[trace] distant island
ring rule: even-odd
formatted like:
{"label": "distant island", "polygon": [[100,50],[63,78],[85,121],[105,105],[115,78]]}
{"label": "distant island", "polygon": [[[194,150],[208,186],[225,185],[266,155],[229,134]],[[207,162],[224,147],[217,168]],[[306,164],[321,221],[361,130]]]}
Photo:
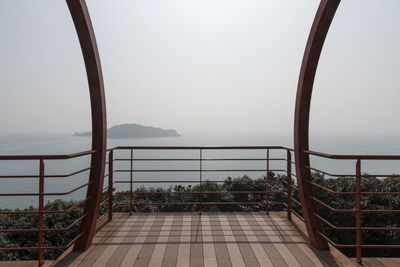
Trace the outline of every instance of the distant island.
{"label": "distant island", "polygon": [[[117,125],[112,127],[107,130],[107,138],[118,139],[141,138],[169,137],[176,137],[180,136],[174,129],[166,130],[150,126],[145,126],[138,124],[132,123],[130,124],[125,124]],[[92,135],[92,132],[81,132],[83,133],[76,132],[73,136],[84,137],[88,137]]]}

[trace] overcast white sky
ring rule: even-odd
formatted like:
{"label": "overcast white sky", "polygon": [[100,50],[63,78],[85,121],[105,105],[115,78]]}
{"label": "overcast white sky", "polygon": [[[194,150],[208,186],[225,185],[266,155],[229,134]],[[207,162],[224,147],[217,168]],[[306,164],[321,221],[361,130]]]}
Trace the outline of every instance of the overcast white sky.
{"label": "overcast white sky", "polygon": [[[97,38],[103,69],[106,93],[108,125],[132,122],[175,129],[180,133],[292,133],[295,96],[299,71],[307,38],[319,0],[159,0],[87,0]],[[90,111],[88,89],[82,56],[74,27],[65,2],[61,0],[2,0],[0,4],[0,133],[69,133],[90,130]],[[399,134],[400,94],[400,15],[400,0],[342,0],[326,42],[320,62],[315,85],[311,111],[311,132],[331,134]]]}

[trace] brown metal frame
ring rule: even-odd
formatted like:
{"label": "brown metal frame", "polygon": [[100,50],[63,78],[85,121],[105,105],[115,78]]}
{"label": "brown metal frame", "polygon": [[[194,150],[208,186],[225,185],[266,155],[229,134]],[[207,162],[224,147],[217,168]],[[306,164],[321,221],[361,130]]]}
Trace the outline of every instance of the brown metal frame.
{"label": "brown metal frame", "polygon": [[100,59],[94,32],[87,7],[84,0],[66,0],[69,9],[76,29],[80,44],[85,64],[89,88],[91,105],[92,125],[92,149],[97,152],[92,155],[91,166],[95,166],[90,171],[89,184],[87,192],[88,201],[86,202],[84,212],[87,216],[83,219],[79,229],[78,235],[80,236],[74,246],[74,250],[81,251],[85,250],[91,245],[96,225],[99,210],[104,178],[106,153],[106,109],[104,87]]}
{"label": "brown metal frame", "polygon": [[299,189],[299,194],[302,205],[302,210],[309,238],[311,243],[315,248],[328,251],[329,247],[327,242],[319,233],[323,232],[320,219],[316,216],[317,212],[317,206],[315,201],[309,197],[314,197],[313,187],[307,182],[311,180],[311,171],[306,166],[310,165],[309,155],[305,151],[309,150],[309,119],[312,90],[319,59],[326,36],[336,11],[340,3],[340,0],[321,0],[320,4],[311,29],[303,58],[299,79],[296,98],[294,122],[294,143],[297,181]]}

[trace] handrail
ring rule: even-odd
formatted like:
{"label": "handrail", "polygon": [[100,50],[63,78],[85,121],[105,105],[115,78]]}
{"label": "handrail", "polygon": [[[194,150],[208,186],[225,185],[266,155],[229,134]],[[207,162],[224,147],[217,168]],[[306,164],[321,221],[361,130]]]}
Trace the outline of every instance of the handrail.
{"label": "handrail", "polygon": [[347,154],[348,155],[341,154],[343,155],[337,154],[331,154],[313,151],[309,150],[305,150],[304,152],[310,155],[317,156],[330,159],[345,160],[400,160],[400,155],[367,155]]}
{"label": "handrail", "polygon": [[76,153],[60,155],[0,155],[0,160],[64,160],[79,157],[93,154],[97,152],[96,150],[90,150],[88,151],[80,152]]}

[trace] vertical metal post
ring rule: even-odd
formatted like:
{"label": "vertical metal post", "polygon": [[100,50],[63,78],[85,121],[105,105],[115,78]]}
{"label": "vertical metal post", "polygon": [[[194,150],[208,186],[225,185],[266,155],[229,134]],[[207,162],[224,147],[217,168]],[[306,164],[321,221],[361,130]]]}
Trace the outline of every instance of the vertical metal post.
{"label": "vertical metal post", "polygon": [[290,220],[291,220],[292,202],[291,198],[292,194],[291,181],[291,152],[288,148],[287,150],[287,219]]}
{"label": "vertical metal post", "polygon": [[113,151],[115,150],[111,150],[109,153],[108,175],[108,198],[109,196],[108,205],[108,220],[111,221],[113,216],[112,212],[113,206]]}
{"label": "vertical metal post", "polygon": [[202,164],[203,160],[202,155],[202,149],[200,149],[200,163],[199,176],[200,192],[201,199],[200,200],[200,208],[199,212],[201,215],[202,209],[202,208],[204,200],[203,190],[202,185],[203,185],[202,180]]}
{"label": "vertical metal post", "polygon": [[268,216],[269,212],[269,187],[268,189],[269,182],[268,184],[269,178],[269,149],[267,149],[266,158],[266,170],[267,168],[266,175],[265,183],[266,191],[266,213]]}
{"label": "vertical metal post", "polygon": [[44,163],[43,159],[40,159],[39,176],[39,212],[38,243],[38,250],[39,266],[42,266],[44,263],[44,230],[43,232],[44,226]]}
{"label": "vertical metal post", "polygon": [[130,201],[129,210],[129,214],[132,215],[133,203],[133,149],[131,149],[130,152]]}
{"label": "vertical metal post", "polygon": [[356,258],[357,262],[361,264],[362,250],[361,245],[362,241],[361,220],[362,220],[361,216],[361,161],[362,160],[358,159],[356,165]]}

